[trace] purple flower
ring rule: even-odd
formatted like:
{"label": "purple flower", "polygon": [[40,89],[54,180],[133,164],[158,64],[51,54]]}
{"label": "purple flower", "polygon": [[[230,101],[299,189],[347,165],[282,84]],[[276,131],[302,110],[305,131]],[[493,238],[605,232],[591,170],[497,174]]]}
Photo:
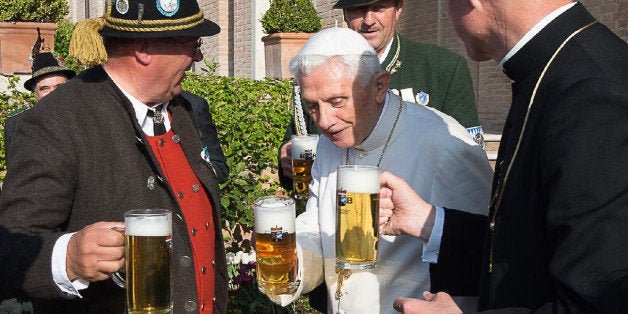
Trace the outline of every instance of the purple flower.
{"label": "purple flower", "polygon": [[250,274],[243,274],[241,277],[241,282],[243,285],[247,285],[252,283],[254,279],[254,276]]}

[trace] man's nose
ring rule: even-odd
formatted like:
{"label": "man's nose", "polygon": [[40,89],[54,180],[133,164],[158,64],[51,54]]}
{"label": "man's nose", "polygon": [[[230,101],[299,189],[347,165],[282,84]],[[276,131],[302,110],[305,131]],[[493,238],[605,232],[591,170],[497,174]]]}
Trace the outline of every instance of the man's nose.
{"label": "man's nose", "polygon": [[204,57],[202,52],[199,50],[198,52],[194,54],[193,59],[195,62],[199,62],[202,61]]}
{"label": "man's nose", "polygon": [[369,27],[376,23],[375,13],[369,10],[368,10],[364,13],[362,21],[363,26]]}
{"label": "man's nose", "polygon": [[318,127],[323,130],[329,129],[330,127],[334,125],[335,120],[335,116],[334,109],[330,107],[325,106],[321,106],[319,107],[318,118]]}

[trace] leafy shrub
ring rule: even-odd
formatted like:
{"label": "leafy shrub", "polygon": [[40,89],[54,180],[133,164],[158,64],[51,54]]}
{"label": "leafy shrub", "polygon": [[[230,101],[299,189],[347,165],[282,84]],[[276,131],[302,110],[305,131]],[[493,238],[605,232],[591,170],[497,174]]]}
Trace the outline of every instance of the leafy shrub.
{"label": "leafy shrub", "polygon": [[322,27],[321,18],[317,13],[311,1],[312,0],[271,0],[269,8],[262,17],[261,21],[263,29],[267,34],[278,33],[314,33],[319,31]]}
{"label": "leafy shrub", "polygon": [[75,24],[65,19],[61,19],[57,24],[58,27],[55,34],[54,43],[54,50],[57,55],[63,58],[68,58],[70,40],[75,27]]}
{"label": "leafy shrub", "polygon": [[66,0],[0,0],[0,21],[23,22],[42,22],[55,23],[61,20],[64,16],[68,14],[68,5]]}
{"label": "leafy shrub", "polygon": [[69,54],[69,45],[71,40],[72,34],[76,25],[73,23],[65,19],[62,19],[57,23],[58,27],[55,34],[54,51],[55,56],[65,63],[67,67],[73,70],[78,73],[85,69],[85,66],[81,65],[72,58]]}

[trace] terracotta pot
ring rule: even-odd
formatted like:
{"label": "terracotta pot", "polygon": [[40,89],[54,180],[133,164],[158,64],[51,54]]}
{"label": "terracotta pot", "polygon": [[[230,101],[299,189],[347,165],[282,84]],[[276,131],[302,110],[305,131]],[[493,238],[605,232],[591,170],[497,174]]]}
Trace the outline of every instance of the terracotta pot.
{"label": "terracotta pot", "polygon": [[58,25],[53,23],[17,22],[0,22],[0,74],[7,75],[31,73],[31,51],[37,39],[37,27],[40,28],[41,35],[44,39],[43,45],[53,50],[54,48],[54,35]]}
{"label": "terracotta pot", "polygon": [[264,43],[265,61],[265,71],[267,77],[276,78],[292,78],[289,68],[289,62],[299,51],[303,45],[313,34],[311,33],[274,33],[261,38]]}

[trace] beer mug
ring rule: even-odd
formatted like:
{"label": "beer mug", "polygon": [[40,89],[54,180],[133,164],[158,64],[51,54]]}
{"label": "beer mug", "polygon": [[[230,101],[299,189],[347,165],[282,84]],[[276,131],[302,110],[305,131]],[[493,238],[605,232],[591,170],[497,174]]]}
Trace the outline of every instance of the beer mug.
{"label": "beer mug", "polygon": [[351,165],[344,165],[337,168],[337,198],[336,207],[337,215],[335,239],[336,253],[336,265],[341,268],[348,269],[368,269],[376,266],[378,255],[378,236],[380,173],[380,168],[373,166]]}
{"label": "beer mug", "polygon": [[297,273],[296,241],[295,224],[295,209],[294,200],[286,196],[268,196],[256,200],[254,208],[256,255],[256,270],[259,291],[269,295],[290,294],[295,291],[299,283],[296,279]]}
{"label": "beer mug", "polygon": [[125,244],[126,280],[118,273],[112,274],[112,280],[122,287],[126,286],[126,299],[128,313],[172,313],[173,306],[172,295],[173,267],[172,240],[172,215],[170,211],[163,209],[137,209],[125,212]]}
{"label": "beer mug", "polygon": [[294,135],[291,137],[292,145],[292,167],[294,196],[300,211],[304,209],[305,204],[309,195],[309,184],[312,179],[311,172],[311,168],[316,155],[316,151],[319,135]]}

